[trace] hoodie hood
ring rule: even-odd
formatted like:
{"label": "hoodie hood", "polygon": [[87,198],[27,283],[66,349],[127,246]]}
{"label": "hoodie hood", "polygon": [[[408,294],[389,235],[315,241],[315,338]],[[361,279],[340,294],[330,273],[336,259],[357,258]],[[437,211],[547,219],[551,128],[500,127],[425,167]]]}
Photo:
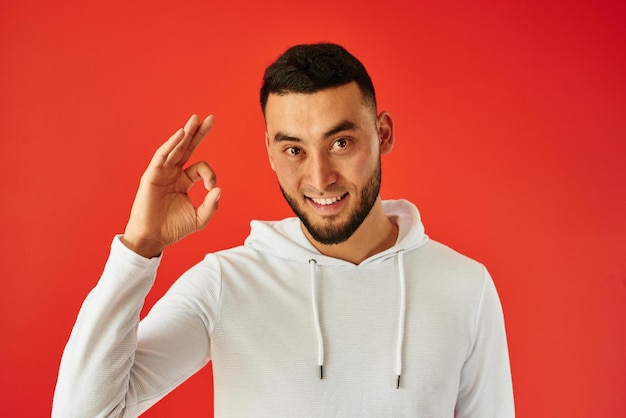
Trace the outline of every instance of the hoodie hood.
{"label": "hoodie hood", "polygon": [[[280,221],[251,221],[251,233],[245,241],[244,245],[252,247],[258,251],[286,260],[307,262],[311,259],[315,259],[318,265],[327,266],[338,266],[351,263],[323,255],[315,248],[303,233],[300,220],[294,216]],[[401,251],[411,250],[419,247],[428,241],[428,237],[425,233],[418,209],[413,204],[406,200],[385,200],[382,202],[385,213],[392,222],[397,225],[399,231],[397,241],[392,247],[365,260],[360,264],[381,262]]]}

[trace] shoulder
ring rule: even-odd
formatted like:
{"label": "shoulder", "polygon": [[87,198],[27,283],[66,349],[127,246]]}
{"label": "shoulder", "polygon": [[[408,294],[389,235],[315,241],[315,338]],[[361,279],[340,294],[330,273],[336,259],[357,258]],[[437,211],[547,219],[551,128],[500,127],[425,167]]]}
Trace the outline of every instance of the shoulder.
{"label": "shoulder", "polygon": [[484,279],[486,272],[485,266],[481,263],[469,257],[464,255],[449,247],[430,238],[427,243],[413,251],[409,252],[409,257],[415,265],[432,271],[450,276],[470,278],[474,278]]}
{"label": "shoulder", "polygon": [[415,250],[407,252],[405,256],[405,266],[408,278],[412,279],[414,291],[422,296],[431,303],[441,304],[457,309],[475,311],[478,307],[482,298],[485,287],[492,280],[483,264],[452,249],[436,241],[429,240],[426,244]]}

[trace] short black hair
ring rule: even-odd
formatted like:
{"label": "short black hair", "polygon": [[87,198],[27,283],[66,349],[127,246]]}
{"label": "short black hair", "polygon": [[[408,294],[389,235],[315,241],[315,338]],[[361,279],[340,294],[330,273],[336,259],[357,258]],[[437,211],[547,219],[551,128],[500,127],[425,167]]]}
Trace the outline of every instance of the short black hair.
{"label": "short black hair", "polygon": [[266,68],[260,93],[260,103],[264,115],[269,94],[285,95],[291,93],[298,93],[311,94],[327,88],[338,87],[355,81],[362,92],[364,100],[376,112],[376,103],[374,86],[369,75],[361,62],[340,45],[329,43],[295,45],[286,50],[278,59]]}

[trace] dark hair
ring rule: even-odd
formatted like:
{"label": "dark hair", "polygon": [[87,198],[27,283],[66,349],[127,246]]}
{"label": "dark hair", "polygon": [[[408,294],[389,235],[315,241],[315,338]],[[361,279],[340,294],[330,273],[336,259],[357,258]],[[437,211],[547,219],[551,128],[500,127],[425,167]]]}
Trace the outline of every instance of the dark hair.
{"label": "dark hair", "polygon": [[269,94],[285,95],[291,93],[314,93],[327,88],[338,87],[355,81],[361,90],[365,102],[376,112],[376,103],[374,87],[370,77],[362,63],[341,46],[329,43],[295,45],[289,48],[274,62],[266,68],[260,93],[260,104],[264,114]]}

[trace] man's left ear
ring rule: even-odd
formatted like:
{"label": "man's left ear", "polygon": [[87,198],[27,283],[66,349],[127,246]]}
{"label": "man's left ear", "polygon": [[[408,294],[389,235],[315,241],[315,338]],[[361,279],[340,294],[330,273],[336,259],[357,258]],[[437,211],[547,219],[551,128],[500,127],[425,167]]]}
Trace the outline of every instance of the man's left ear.
{"label": "man's left ear", "polygon": [[384,111],[379,114],[378,119],[378,133],[379,137],[380,151],[381,155],[388,154],[392,150],[394,143],[394,122],[390,114]]}

